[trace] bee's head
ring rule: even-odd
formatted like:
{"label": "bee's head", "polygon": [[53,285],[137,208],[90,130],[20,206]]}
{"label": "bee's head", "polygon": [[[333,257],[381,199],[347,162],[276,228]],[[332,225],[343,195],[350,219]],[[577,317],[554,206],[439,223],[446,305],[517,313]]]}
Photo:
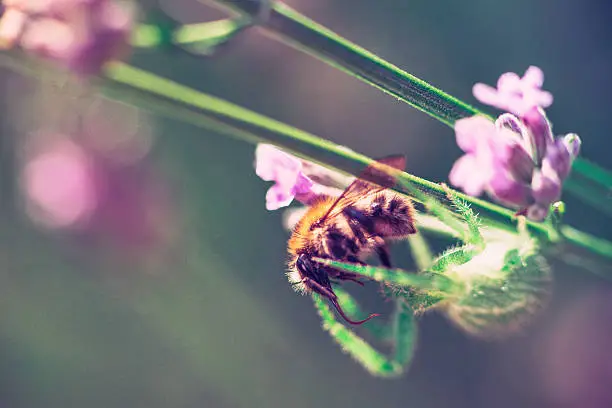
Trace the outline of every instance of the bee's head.
{"label": "bee's head", "polygon": [[378,314],[372,314],[365,319],[358,321],[354,321],[347,316],[339,304],[336,295],[333,290],[326,267],[319,263],[312,260],[308,255],[303,253],[299,255],[296,261],[296,268],[302,277],[304,285],[309,289],[328,299],[345,321],[351,324],[358,325],[364,323],[374,317],[378,316]]}

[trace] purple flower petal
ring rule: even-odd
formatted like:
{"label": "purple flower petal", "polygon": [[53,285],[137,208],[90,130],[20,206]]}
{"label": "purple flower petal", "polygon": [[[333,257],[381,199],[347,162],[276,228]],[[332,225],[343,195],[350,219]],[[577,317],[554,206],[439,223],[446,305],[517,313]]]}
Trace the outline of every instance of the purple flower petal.
{"label": "purple flower petal", "polygon": [[299,172],[293,188],[295,194],[301,194],[306,193],[311,191],[313,186],[313,182],[306,176],[303,173]]}
{"label": "purple flower petal", "polygon": [[286,174],[291,174],[297,181],[297,176],[302,167],[300,160],[286,153],[272,145],[266,144],[258,144],[255,153],[255,160],[256,174],[265,181],[276,181],[279,173]]}
{"label": "purple flower petal", "polygon": [[466,153],[475,152],[481,144],[487,140],[495,131],[495,127],[494,123],[482,116],[474,116],[467,118],[461,119],[456,122],[454,127],[458,146]]}
{"label": "purple flower petal", "polygon": [[454,186],[462,188],[465,193],[469,195],[476,196],[480,195],[484,190],[489,180],[488,169],[482,169],[476,156],[467,153],[456,161],[449,175],[449,180]]}
{"label": "purple flower petal", "polygon": [[531,157],[520,144],[512,143],[497,149],[495,153],[496,163],[496,167],[503,168],[507,170],[516,180],[527,184],[531,181],[535,165]]}
{"label": "purple flower petal", "polygon": [[497,82],[497,90],[507,92],[515,92],[520,86],[520,78],[517,74],[512,72],[508,72],[501,75]]}
{"label": "purple flower petal", "polygon": [[314,183],[307,176],[302,173],[302,162],[297,158],[286,153],[272,145],[264,144],[259,144],[256,149],[255,156],[256,156],[255,165],[256,174],[264,180],[276,182],[268,191],[266,195],[266,209],[273,210],[283,207],[288,206],[298,193],[302,199],[307,199],[310,195]]}
{"label": "purple flower petal", "polygon": [[533,179],[531,184],[533,197],[537,203],[548,206],[559,199],[561,195],[561,182],[556,173],[548,171],[536,171],[534,174]]}
{"label": "purple flower petal", "polygon": [[531,192],[527,185],[514,179],[511,174],[506,171],[502,168],[499,168],[494,174],[488,185],[488,193],[497,200],[513,207],[524,207],[532,203]]}
{"label": "purple flower petal", "polygon": [[523,77],[523,83],[527,86],[535,88],[542,88],[544,80],[544,76],[543,72],[539,67],[535,66],[530,66],[526,71]]}
{"label": "purple flower petal", "polygon": [[530,136],[530,144],[533,150],[535,162],[539,164],[545,155],[547,146],[553,142],[553,137],[551,125],[542,109],[536,106],[534,106],[523,115],[522,120],[529,130]]}
{"label": "purple flower petal", "polygon": [[490,86],[482,83],[477,83],[472,87],[472,92],[475,98],[482,103],[486,105],[497,107],[500,103],[500,99],[499,94],[496,88]]}
{"label": "purple flower petal", "polygon": [[528,128],[523,124],[521,120],[514,115],[509,113],[506,113],[499,116],[495,121],[495,125],[499,132],[503,134],[505,140],[514,140],[523,147],[524,150],[532,157],[533,150],[532,152],[531,135]]}
{"label": "purple flower petal", "polygon": [[546,107],[550,106],[553,100],[552,95],[548,92],[540,90],[543,83],[543,73],[539,68],[532,66],[527,69],[523,78],[519,78],[517,74],[513,73],[506,73],[501,75],[497,83],[497,89],[491,87],[483,84],[476,84],[473,88],[473,94],[480,102],[500,109],[505,110],[520,116],[530,109],[535,106]]}
{"label": "purple flower petal", "polygon": [[293,201],[295,194],[290,190],[283,189],[281,185],[275,184],[269,188],[266,194],[266,209],[272,211],[289,205]]}

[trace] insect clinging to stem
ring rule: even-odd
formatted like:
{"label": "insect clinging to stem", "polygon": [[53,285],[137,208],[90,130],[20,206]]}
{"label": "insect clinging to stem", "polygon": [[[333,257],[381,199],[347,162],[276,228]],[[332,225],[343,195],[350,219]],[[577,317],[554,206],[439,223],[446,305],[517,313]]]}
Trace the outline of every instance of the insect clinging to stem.
{"label": "insect clinging to stem", "polygon": [[384,267],[391,268],[391,262],[387,245],[388,241],[401,239],[416,232],[414,220],[414,208],[411,199],[389,189],[395,184],[395,178],[385,165],[403,172],[406,162],[404,156],[392,156],[377,161],[368,167],[339,197],[321,196],[310,207],[295,227],[288,243],[289,258],[287,275],[291,284],[298,292],[307,293],[314,291],[331,302],[341,316],[349,323],[359,325],[378,315],[373,313],[363,320],[354,321],[345,314],[332,287],[332,283],[337,284],[342,281],[352,281],[363,286],[358,274],[338,270],[318,262],[313,258],[325,258],[338,261],[365,264],[365,259],[375,253]]}

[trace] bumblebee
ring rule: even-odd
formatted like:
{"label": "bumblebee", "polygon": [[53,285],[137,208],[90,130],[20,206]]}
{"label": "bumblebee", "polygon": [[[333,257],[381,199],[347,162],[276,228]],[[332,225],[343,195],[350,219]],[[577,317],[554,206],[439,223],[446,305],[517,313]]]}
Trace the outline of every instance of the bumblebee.
{"label": "bumblebee", "polygon": [[[402,239],[417,232],[414,221],[414,207],[411,199],[388,189],[395,184],[395,179],[384,167],[389,166],[397,170],[403,171],[405,167],[405,156],[393,156],[378,161],[366,169],[362,177],[356,179],[339,197],[323,196],[316,200],[296,225],[288,242],[289,259],[287,276],[295,290],[302,293],[317,293],[330,301],[345,321],[357,325],[363,323],[378,315],[373,314],[363,320],[353,321],[345,313],[339,304],[331,283],[337,284],[343,281],[351,281],[363,285],[357,274],[341,271],[317,262],[312,258],[326,258],[344,262],[358,263],[364,265],[367,258],[374,254],[378,256],[382,265],[390,269],[391,265],[387,242]],[[374,180],[375,184],[367,180]]]}

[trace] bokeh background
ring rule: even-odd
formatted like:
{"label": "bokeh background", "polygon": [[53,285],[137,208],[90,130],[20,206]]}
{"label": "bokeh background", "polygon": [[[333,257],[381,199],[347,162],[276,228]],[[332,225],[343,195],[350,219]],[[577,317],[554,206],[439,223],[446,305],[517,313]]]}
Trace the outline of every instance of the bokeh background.
{"label": "bokeh background", "polygon": [[[293,293],[284,276],[286,233],[282,225],[282,211],[268,212],[263,205],[267,186],[253,172],[253,146],[97,97],[84,87],[65,82],[44,85],[1,70],[2,103],[0,130],[0,407],[237,407],[241,408],[356,407],[473,408],[482,407],[612,407],[612,285],[581,270],[551,260],[556,279],[551,307],[520,335],[492,343],[469,338],[436,313],[419,320],[419,341],[411,370],[396,381],[373,378],[346,356],[324,331],[309,299]],[[546,76],[545,86],[556,98],[548,113],[558,133],[577,132],[583,138],[583,156],[612,168],[609,118],[612,105],[612,5],[609,1],[560,2],[552,0],[528,1],[287,0],[288,4],[351,40],[454,95],[473,103],[471,88],[474,82],[494,83],[503,71],[523,72],[530,64],[542,67]],[[348,146],[373,157],[397,153],[407,154],[410,173],[442,182],[460,153],[450,129],[425,115],[253,29],[212,59],[174,51],[136,51],[130,60],[138,66]],[[567,222],[586,231],[612,239],[612,222],[569,195]],[[193,0],[163,0],[162,8],[185,23],[210,20],[223,15]],[[355,290],[368,309],[386,311],[374,285]],[[411,268],[406,248],[399,244],[394,253],[399,265]],[[154,10],[160,3],[143,1],[144,10]]]}

